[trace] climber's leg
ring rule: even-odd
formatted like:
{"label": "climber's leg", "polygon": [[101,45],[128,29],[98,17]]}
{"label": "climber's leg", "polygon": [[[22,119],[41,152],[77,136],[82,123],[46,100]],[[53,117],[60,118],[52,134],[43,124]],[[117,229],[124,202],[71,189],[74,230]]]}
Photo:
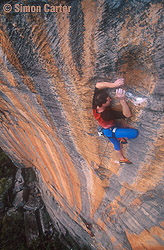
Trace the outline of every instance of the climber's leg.
{"label": "climber's leg", "polygon": [[[120,141],[115,138],[112,137],[112,130],[110,129],[103,129],[103,132],[106,137],[111,141],[109,142],[112,142],[119,158],[120,163],[126,163],[130,164],[133,162],[130,162],[127,158],[126,159],[123,155],[120,145]],[[117,131],[117,130],[121,130],[118,134],[118,138],[126,137],[130,139],[130,138],[134,138],[138,135],[138,131],[134,129],[125,128],[126,131],[125,131],[121,128],[122,129],[118,128],[117,129],[115,132],[115,136]]]}
{"label": "climber's leg", "polygon": [[122,153],[122,150],[121,149],[119,140],[116,140],[118,139],[112,137],[112,130],[108,129],[103,129],[103,132],[106,137],[108,137],[109,141],[112,142],[113,146],[114,144],[114,149],[115,149],[120,160],[123,160],[125,158]]}
{"label": "climber's leg", "polygon": [[116,152],[118,156],[119,160],[124,160],[125,158],[123,155],[121,148],[120,150],[116,150]]}
{"label": "climber's leg", "polygon": [[115,132],[115,137],[118,138],[125,138],[132,139],[137,137],[138,135],[138,130],[133,128],[117,128],[117,130]]}
{"label": "climber's leg", "polygon": [[113,143],[114,147],[114,148],[116,151],[120,150],[120,143],[118,139],[117,141],[117,139],[112,137],[112,130],[110,129],[103,129],[103,132],[106,137],[108,137],[109,140],[111,140],[109,141]]}

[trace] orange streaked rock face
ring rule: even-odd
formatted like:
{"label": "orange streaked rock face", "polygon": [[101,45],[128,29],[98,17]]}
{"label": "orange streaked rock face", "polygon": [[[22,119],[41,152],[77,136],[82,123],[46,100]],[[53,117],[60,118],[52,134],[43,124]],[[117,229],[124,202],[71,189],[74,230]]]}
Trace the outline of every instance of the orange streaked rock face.
{"label": "orange streaked rock face", "polygon": [[[163,208],[164,204],[163,183],[163,150],[164,146],[163,139],[163,98],[164,90],[162,82],[162,53],[163,49],[162,30],[162,16],[163,6],[162,1],[116,1],[86,0],[78,1],[72,0],[69,4],[66,0],[61,3],[71,6],[69,13],[44,12],[44,1],[40,2],[42,9],[42,13],[14,13],[14,2],[12,12],[6,13],[2,11],[0,22],[0,84],[1,143],[0,145],[18,167],[33,167],[36,171],[43,198],[49,213],[54,223],[61,232],[68,230],[81,247],[87,243],[91,249],[108,250],[125,249],[129,250],[146,249],[155,250],[164,248]],[[139,137],[128,142],[123,149],[128,158],[133,161],[132,165],[120,166],[115,151],[108,140],[97,136],[97,124],[92,114],[92,97],[96,81],[114,81],[119,77],[124,77],[126,82],[127,97],[133,116],[125,122],[139,130]],[[58,2],[49,1],[50,5]],[[30,1],[26,1],[26,5],[30,5]]]}

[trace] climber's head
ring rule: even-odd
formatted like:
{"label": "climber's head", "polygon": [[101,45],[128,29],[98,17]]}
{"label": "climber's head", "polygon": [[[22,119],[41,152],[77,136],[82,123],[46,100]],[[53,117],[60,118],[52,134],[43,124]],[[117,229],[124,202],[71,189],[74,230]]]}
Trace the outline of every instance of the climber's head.
{"label": "climber's head", "polygon": [[95,98],[95,105],[98,107],[106,107],[110,105],[111,99],[106,91],[102,91],[102,92],[98,94]]}
{"label": "climber's head", "polygon": [[111,98],[109,96],[106,98],[106,102],[103,104],[101,105],[105,107],[109,106],[111,102]]}

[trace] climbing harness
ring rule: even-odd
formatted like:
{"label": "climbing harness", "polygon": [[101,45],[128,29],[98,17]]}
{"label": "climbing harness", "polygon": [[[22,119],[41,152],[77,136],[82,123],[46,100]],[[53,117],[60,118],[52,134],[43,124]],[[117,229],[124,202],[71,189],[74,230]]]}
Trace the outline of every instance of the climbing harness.
{"label": "climbing harness", "polygon": [[112,138],[116,138],[115,135],[115,133],[117,129],[115,126],[112,130]]}
{"label": "climbing harness", "polygon": [[[105,136],[103,132],[103,127],[99,126],[97,129],[98,135],[101,136]],[[117,129],[117,127],[113,127],[115,128],[109,128],[112,132],[112,137],[109,138],[115,138],[115,133]]]}

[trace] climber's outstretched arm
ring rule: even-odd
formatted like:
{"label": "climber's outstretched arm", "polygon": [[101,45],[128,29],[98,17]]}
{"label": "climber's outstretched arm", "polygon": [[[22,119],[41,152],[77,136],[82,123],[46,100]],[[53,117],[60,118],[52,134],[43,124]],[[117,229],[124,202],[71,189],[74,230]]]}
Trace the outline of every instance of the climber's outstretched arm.
{"label": "climber's outstretched arm", "polygon": [[127,103],[125,99],[125,90],[124,90],[120,88],[116,90],[116,96],[119,100],[122,107],[122,111],[124,116],[128,118],[131,117],[131,112]]}
{"label": "climber's outstretched arm", "polygon": [[124,85],[124,78],[121,78],[117,80],[113,83],[109,82],[97,82],[96,87],[96,88],[100,89],[107,88],[116,88],[121,86]]}

